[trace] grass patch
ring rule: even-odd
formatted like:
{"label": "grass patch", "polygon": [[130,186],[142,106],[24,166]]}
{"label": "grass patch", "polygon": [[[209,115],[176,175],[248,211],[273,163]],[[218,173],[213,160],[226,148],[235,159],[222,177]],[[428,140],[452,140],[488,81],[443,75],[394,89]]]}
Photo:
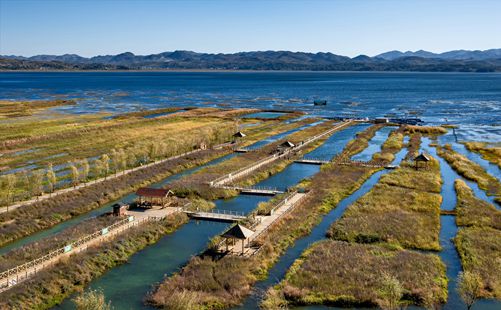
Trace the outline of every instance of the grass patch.
{"label": "grass patch", "polygon": [[0,101],[0,119],[5,118],[15,118],[20,117],[29,116],[37,112],[53,107],[71,105],[75,105],[77,101],[73,100],[39,100],[37,101]]}
{"label": "grass patch", "polygon": [[464,144],[468,150],[481,154],[482,158],[496,165],[501,169],[501,147],[498,145],[492,145],[488,143],[484,142],[465,142]]}
{"label": "grass patch", "polygon": [[457,206],[456,204],[457,214],[456,221],[458,226],[477,226],[482,227],[487,226],[501,230],[501,211],[498,210],[492,205],[483,200],[476,197],[470,187],[461,179],[455,179],[455,188],[457,196]]}
{"label": "grass patch", "polygon": [[445,127],[441,126],[424,126],[406,125],[405,128],[404,132],[407,134],[420,133],[426,135],[441,135],[447,133],[447,129]]}
{"label": "grass patch", "polygon": [[346,307],[359,306],[385,306],[387,301],[385,295],[385,275],[389,275],[395,279],[403,289],[397,301],[398,305],[415,304],[425,306],[436,305],[447,301],[447,278],[445,274],[445,266],[437,255],[423,254],[406,250],[397,250],[375,245],[363,245],[329,240],[325,240],[312,245],[293,265],[282,282],[268,291],[262,306],[266,309],[275,309],[279,306],[320,304]]}
{"label": "grass patch", "polygon": [[482,286],[481,297],[488,298],[501,298],[501,266],[501,231],[490,227],[466,227],[460,229],[455,239],[455,243],[461,259],[463,270],[471,272],[480,276]]}
{"label": "grass patch", "polygon": [[383,176],[378,183],[366,194],[347,209],[341,218],[332,225],[328,233],[328,237],[339,240],[362,243],[377,243],[384,242],[412,249],[433,250],[440,250],[438,237],[440,228],[440,206],[442,199],[440,192],[441,181],[438,162],[434,159],[429,165],[427,170],[416,170],[406,165]]}

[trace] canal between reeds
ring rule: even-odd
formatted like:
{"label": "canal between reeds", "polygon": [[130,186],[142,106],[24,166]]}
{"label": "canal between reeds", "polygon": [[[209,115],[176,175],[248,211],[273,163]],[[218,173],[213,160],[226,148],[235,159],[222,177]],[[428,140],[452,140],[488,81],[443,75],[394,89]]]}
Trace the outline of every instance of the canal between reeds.
{"label": "canal between reeds", "polygon": [[[200,253],[205,250],[210,239],[226,230],[231,224],[200,221],[191,221],[171,234],[165,236],[158,242],[131,256],[128,262],[111,270],[101,277],[91,282],[89,288],[102,290],[106,297],[116,309],[151,309],[142,303],[145,295],[166,276],[178,271],[188,262],[191,257]],[[313,165],[293,163],[280,172],[257,184],[257,186],[270,186],[280,188],[293,186],[303,179],[310,177],[319,171],[320,165]],[[342,150],[348,141],[354,138],[356,133],[366,128],[367,124],[352,126],[335,133],[320,146],[307,155],[324,158],[332,158]],[[247,213],[255,209],[260,202],[270,200],[270,196],[240,195],[232,199],[215,201],[216,209],[238,211]],[[62,304],[54,309],[73,309],[73,304],[70,299],[66,299]]]}
{"label": "canal between reeds", "polygon": [[[111,207],[117,203],[131,204],[137,197],[134,193],[130,193],[106,204],[101,207],[56,225],[49,229],[41,231],[6,245],[0,248],[0,256],[16,248],[41,240],[41,239],[55,235],[68,228],[78,225],[84,221],[111,211]],[[210,161],[202,165],[188,169],[176,174],[174,174],[158,182],[151,184],[150,187],[160,188],[170,183],[183,177],[194,173],[209,166],[217,164],[239,155],[235,153],[232,153]],[[266,138],[250,145],[249,148],[256,149],[260,148],[268,144],[282,139],[286,136],[293,133],[315,125],[321,123],[321,121],[298,127]]]}

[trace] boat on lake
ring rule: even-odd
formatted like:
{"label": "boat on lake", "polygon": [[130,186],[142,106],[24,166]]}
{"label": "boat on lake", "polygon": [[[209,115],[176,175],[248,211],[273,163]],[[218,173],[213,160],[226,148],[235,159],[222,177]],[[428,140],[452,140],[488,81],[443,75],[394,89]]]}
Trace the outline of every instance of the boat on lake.
{"label": "boat on lake", "polygon": [[325,106],[327,104],[327,100],[314,100],[314,102],[313,102],[315,106]]}

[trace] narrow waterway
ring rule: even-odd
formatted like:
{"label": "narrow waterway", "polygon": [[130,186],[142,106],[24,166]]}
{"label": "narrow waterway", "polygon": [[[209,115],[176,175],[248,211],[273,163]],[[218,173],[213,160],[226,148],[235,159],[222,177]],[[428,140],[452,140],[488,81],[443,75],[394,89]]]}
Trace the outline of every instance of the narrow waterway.
{"label": "narrow waterway", "polygon": [[[151,290],[153,285],[161,281],[165,277],[181,269],[189,260],[193,256],[203,251],[211,238],[223,232],[230,224],[224,223],[202,222],[191,221],[171,234],[165,236],[158,242],[133,255],[126,264],[114,268],[101,277],[92,281],[89,287],[93,289],[102,289],[106,297],[116,309],[150,309],[142,303],[144,296]],[[320,165],[291,164],[286,169],[259,183],[255,186],[288,187],[297,184],[300,180],[310,177],[319,171]],[[248,212],[256,208],[259,202],[272,199],[268,196],[240,195],[232,199],[215,201],[217,209],[241,211]],[[342,150],[347,141],[353,138],[362,127],[354,126],[335,133],[316,149],[316,153],[335,154]],[[73,304],[69,298],[55,309],[73,309]]]}
{"label": "narrow waterway", "polygon": [[[318,225],[313,228],[310,234],[295,241],[294,245],[288,248],[275,265],[270,270],[268,276],[265,280],[256,283],[254,293],[247,298],[242,306],[236,309],[257,309],[264,293],[270,287],[280,282],[296,259],[313,243],[324,239],[329,228],[333,222],[340,218],[348,206],[349,206],[372,189],[372,188],[379,180],[382,175],[388,172],[387,170],[380,170],[372,175],[369,179],[364,182],[360,188],[351,195],[340,201],[338,205],[326,215]],[[407,150],[403,149],[396,155],[393,163],[398,165],[406,155]],[[373,150],[377,153],[377,148]],[[309,307],[309,309],[314,309],[314,307]]]}
{"label": "narrow waterway", "polygon": [[372,157],[373,154],[380,151],[383,143],[385,142],[389,135],[396,127],[385,126],[377,131],[372,139],[368,140],[368,147],[361,152],[353,156],[351,160],[369,161]]}
{"label": "narrow waterway", "polygon": [[[59,233],[65,229],[79,224],[84,221],[111,211],[111,207],[117,203],[131,204],[137,197],[134,193],[130,193],[89,212],[65,221],[50,228],[31,235],[6,245],[0,248],[0,255],[3,255],[11,250]],[[149,186],[159,188],[164,186],[187,175],[189,175],[209,166],[217,164],[238,155],[238,154],[233,153],[218,158],[199,166],[188,169],[176,174],[174,174],[156,183]],[[272,136],[254,143],[248,147],[258,148],[278,140],[289,134],[312,126],[308,124],[283,133]]]}
{"label": "narrow waterway", "polygon": [[[460,258],[453,241],[457,234],[458,228],[456,224],[456,217],[449,215],[441,215],[440,219],[441,227],[439,237],[440,246],[443,248],[438,254],[447,267],[446,273],[448,280],[448,299],[446,303],[443,307],[444,310],[466,309],[466,306],[460,297],[457,292],[457,280],[459,274],[462,270]],[[476,183],[466,180],[454,171],[444,159],[438,156],[434,147],[430,147],[431,142],[429,138],[422,138],[422,149],[439,160],[441,176],[443,182],[441,190],[442,201],[441,210],[452,210],[456,208],[457,198],[454,186],[455,179],[462,179],[470,186],[477,197],[487,201],[487,195],[478,187]],[[473,309],[484,309],[488,310],[501,309],[501,302],[493,300],[488,300],[484,299],[479,301],[474,305]]]}

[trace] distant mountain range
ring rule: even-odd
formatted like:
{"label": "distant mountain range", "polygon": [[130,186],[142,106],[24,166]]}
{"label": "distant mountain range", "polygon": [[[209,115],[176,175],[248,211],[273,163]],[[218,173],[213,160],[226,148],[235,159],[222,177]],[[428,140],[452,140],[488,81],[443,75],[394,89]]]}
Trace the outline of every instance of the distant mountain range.
{"label": "distant mountain range", "polygon": [[116,55],[97,56],[88,58],[73,54],[57,55],[39,55],[30,57],[16,56],[0,56],[0,70],[102,70],[178,70],[182,69],[193,70],[301,70],[324,71],[330,70],[337,71],[414,71],[437,72],[501,72],[501,49],[492,49],[483,51],[456,50],[438,54],[421,50],[414,52],[391,51],[372,57],[361,55],[352,58],[329,53],[312,53],[281,51],[267,51],[245,52],[229,54],[220,54],[199,53],[191,51],[178,51],[147,55],[135,55],[129,52]]}

